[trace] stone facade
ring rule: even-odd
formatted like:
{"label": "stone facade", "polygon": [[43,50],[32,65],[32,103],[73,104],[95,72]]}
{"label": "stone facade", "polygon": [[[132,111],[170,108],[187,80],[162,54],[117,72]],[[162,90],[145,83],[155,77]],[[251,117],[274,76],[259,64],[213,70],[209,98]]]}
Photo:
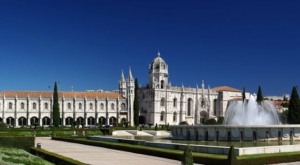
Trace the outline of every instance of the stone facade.
{"label": "stone facade", "polygon": [[[242,95],[242,91],[225,86],[210,89],[210,87],[206,88],[203,80],[200,88],[188,88],[183,86],[179,87],[172,86],[168,81],[169,77],[168,66],[166,62],[161,57],[159,52],[157,56],[152,62],[149,67],[149,81],[147,86],[140,88],[139,94],[140,102],[140,114],[144,119],[146,124],[177,125],[181,122],[185,121],[189,124],[200,124],[210,118],[216,118],[220,116],[224,116],[227,106],[228,101],[235,99],[241,99]],[[249,92],[245,97],[249,98]]]}
{"label": "stone facade", "polygon": [[[61,123],[62,126],[70,126],[76,122],[76,124],[84,125],[92,127],[99,124],[106,125],[114,125],[118,123],[122,123],[129,122],[129,124],[133,125],[133,110],[134,88],[134,83],[131,71],[129,71],[129,76],[127,81],[124,80],[124,87],[120,93],[91,91],[87,92],[58,92],[59,96],[59,100]],[[4,122],[13,127],[18,127],[32,125],[49,126],[52,122],[52,118],[53,92],[47,91],[46,92],[40,91],[2,91],[0,94],[0,122]]]}
{"label": "stone facade", "polygon": [[[140,117],[146,124],[177,125],[181,122],[186,122],[191,125],[200,124],[206,120],[212,118],[216,119],[220,116],[224,116],[229,100],[241,99],[242,93],[240,90],[225,86],[212,88],[206,88],[203,80],[200,88],[192,88],[172,86],[169,82],[169,73],[167,64],[158,53],[157,57],[153,60],[149,67],[149,81],[147,85],[140,88],[139,94],[140,106]],[[59,99],[61,118],[61,125],[68,126],[75,122],[91,126],[99,124],[110,125],[128,122],[129,125],[134,125],[133,116],[134,89],[135,89],[134,79],[129,68],[128,77],[126,81],[122,70],[119,85],[119,90],[115,92],[100,92],[96,91],[76,92],[59,92]],[[52,121],[52,116],[53,92],[31,91],[2,91],[0,94],[0,121],[3,121],[12,126],[39,125],[51,125]],[[246,93],[246,99],[250,95]]]}

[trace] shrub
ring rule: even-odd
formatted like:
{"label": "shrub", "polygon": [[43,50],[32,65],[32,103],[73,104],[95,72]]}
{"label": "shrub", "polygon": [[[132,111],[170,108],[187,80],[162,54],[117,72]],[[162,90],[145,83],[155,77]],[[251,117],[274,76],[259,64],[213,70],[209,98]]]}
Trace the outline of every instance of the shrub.
{"label": "shrub", "polygon": [[35,146],[34,145],[34,137],[26,137],[18,136],[20,137],[14,136],[8,136],[4,137],[5,136],[1,137],[0,138],[0,146],[10,147],[15,148],[23,149],[27,151],[29,151],[31,147]]}
{"label": "shrub", "polygon": [[86,164],[81,162],[70,158],[66,157],[50,152],[47,151],[42,149],[37,149],[39,148],[32,147],[30,150],[31,153],[43,158],[44,159],[57,165],[88,165]]}
{"label": "shrub", "polygon": [[8,126],[6,123],[2,122],[0,122],[0,127],[1,129],[5,129],[9,127]]}
{"label": "shrub", "polygon": [[193,165],[193,159],[191,147],[188,145],[187,145],[184,151],[181,163],[183,165]]}
{"label": "shrub", "polygon": [[180,125],[188,125],[187,121],[183,121],[178,124]]}
{"label": "shrub", "polygon": [[205,121],[204,124],[207,125],[213,125],[217,124],[217,121],[214,119],[209,119]]}
{"label": "shrub", "polygon": [[228,155],[227,161],[227,165],[237,165],[237,159],[235,153],[233,144],[232,146],[231,144],[230,149]]}

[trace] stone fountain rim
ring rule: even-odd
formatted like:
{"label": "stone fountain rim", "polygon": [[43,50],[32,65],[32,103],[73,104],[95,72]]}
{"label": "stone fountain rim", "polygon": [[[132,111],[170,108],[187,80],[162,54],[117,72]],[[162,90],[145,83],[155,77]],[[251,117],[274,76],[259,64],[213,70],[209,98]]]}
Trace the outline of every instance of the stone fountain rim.
{"label": "stone fountain rim", "polygon": [[202,128],[300,128],[300,125],[294,124],[292,125],[182,125],[170,126],[171,128],[173,127],[192,128],[197,128],[201,127]]}

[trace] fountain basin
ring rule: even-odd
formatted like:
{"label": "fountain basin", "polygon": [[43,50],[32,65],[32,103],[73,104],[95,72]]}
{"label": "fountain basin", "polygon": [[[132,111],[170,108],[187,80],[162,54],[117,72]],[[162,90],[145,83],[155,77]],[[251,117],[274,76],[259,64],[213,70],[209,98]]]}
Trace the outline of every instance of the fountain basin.
{"label": "fountain basin", "polygon": [[282,140],[300,140],[300,125],[243,125],[245,126],[237,125],[238,126],[232,125],[196,125],[192,126],[182,125],[177,126],[171,126],[171,132],[173,140],[184,140],[207,141],[258,141],[277,140],[281,141]]}

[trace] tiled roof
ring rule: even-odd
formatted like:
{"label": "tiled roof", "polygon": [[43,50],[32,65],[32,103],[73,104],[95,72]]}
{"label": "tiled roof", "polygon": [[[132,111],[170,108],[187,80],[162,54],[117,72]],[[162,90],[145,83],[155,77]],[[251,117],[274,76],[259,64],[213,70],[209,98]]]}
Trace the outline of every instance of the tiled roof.
{"label": "tiled roof", "polygon": [[[103,98],[115,99],[119,98],[123,98],[119,93],[109,92],[58,92],[59,97],[62,98],[62,97],[67,98],[85,98],[89,99],[96,98],[102,99]],[[38,97],[46,98],[50,98],[53,96],[53,92],[47,91],[1,91],[0,93],[0,97],[4,97],[3,96],[10,98],[13,97],[24,98],[28,97],[33,98],[40,98]]]}
{"label": "tiled roof", "polygon": [[240,92],[242,91],[228,86],[219,86],[221,87],[216,87],[212,88],[213,90],[220,91],[225,91],[236,92]]}

